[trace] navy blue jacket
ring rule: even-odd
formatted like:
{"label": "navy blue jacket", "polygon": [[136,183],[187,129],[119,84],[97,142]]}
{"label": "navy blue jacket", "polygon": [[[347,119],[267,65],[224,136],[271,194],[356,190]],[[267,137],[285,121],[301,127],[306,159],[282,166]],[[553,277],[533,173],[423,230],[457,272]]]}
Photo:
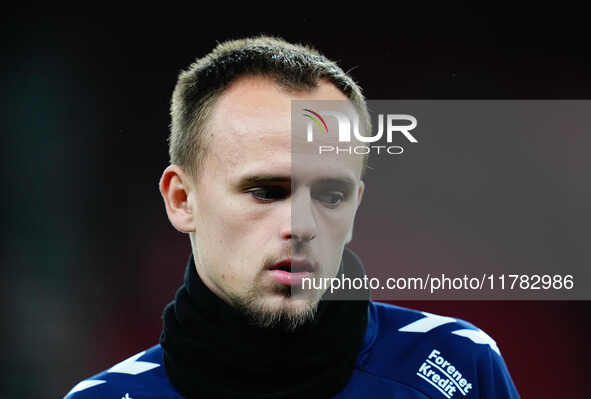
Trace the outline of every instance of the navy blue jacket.
{"label": "navy blue jacket", "polygon": [[[362,349],[359,353],[353,374],[346,387],[333,398],[344,399],[348,398],[445,399],[492,399],[519,398],[518,394],[498,347],[493,339],[472,324],[454,318],[441,316],[371,301],[369,322]],[[121,399],[183,398],[170,383],[162,363],[162,347],[156,345],[129,358],[102,372],[82,381],[73,387],[64,399],[86,399],[105,398]]]}

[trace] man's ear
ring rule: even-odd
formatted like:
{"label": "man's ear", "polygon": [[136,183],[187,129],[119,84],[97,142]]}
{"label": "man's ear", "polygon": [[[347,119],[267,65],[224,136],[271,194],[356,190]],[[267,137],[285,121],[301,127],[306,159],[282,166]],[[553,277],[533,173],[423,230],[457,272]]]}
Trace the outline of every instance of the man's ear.
{"label": "man's ear", "polygon": [[349,244],[352,239],[354,226],[355,222],[355,216],[363,197],[364,191],[364,183],[361,179],[359,187],[357,191],[357,203],[351,226],[347,234],[346,241],[345,239],[345,244]]}
{"label": "man's ear", "polygon": [[170,222],[179,231],[184,233],[195,232],[194,210],[190,198],[195,194],[193,185],[190,176],[185,173],[178,165],[169,165],[164,171],[159,182],[159,189],[164,201],[166,211]]}
{"label": "man's ear", "polygon": [[357,192],[357,209],[361,203],[365,189],[364,181],[362,180],[360,180],[360,185]]}

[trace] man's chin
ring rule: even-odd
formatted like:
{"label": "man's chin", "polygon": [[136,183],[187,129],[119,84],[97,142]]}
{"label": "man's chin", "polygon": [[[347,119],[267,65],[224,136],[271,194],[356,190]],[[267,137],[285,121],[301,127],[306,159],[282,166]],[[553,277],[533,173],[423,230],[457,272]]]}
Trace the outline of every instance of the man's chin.
{"label": "man's chin", "polygon": [[279,328],[286,331],[294,331],[314,320],[319,301],[319,297],[308,292],[299,294],[294,296],[281,293],[270,293],[266,295],[254,296],[236,301],[234,301],[238,308],[246,314],[256,326],[267,328]]}

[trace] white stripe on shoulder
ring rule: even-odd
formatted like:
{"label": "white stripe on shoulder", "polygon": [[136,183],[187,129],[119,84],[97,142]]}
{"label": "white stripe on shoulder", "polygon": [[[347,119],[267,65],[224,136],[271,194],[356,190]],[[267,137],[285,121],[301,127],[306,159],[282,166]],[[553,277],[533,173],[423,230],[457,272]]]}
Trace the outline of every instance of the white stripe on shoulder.
{"label": "white stripe on shoulder", "polygon": [[403,327],[397,331],[404,332],[413,332],[424,333],[429,331],[442,325],[449,323],[453,323],[457,321],[455,318],[437,315],[426,312],[420,312],[427,317],[422,318]]}
{"label": "white stripe on shoulder", "polygon": [[452,332],[452,334],[465,337],[477,344],[489,345],[491,349],[493,349],[497,354],[501,355],[500,350],[495,341],[495,340],[483,331],[482,330],[463,329],[457,330]]}
{"label": "white stripe on shoulder", "polygon": [[108,373],[121,373],[125,374],[136,375],[150,370],[160,366],[158,363],[149,362],[143,361],[138,361],[139,358],[144,355],[146,351],[143,351],[119,363],[107,370]]}

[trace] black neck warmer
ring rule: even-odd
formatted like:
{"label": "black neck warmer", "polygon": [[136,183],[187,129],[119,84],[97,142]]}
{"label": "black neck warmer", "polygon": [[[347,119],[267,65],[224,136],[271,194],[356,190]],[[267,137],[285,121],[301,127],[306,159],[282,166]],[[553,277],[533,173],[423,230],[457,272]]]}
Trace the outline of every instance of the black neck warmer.
{"label": "black neck warmer", "polygon": [[[353,300],[320,300],[316,318],[295,331],[287,332],[279,328],[253,326],[243,314],[219,298],[204,285],[196,271],[192,254],[188,262],[183,285],[178,290],[174,301],[165,308],[163,316],[163,329],[160,340],[164,355],[164,366],[171,382],[178,392],[188,398],[330,398],[342,390],[351,377],[357,356],[361,348],[368,321],[368,304],[369,292],[351,292]],[[364,276],[364,270],[357,256],[345,248],[339,273],[351,278]],[[341,291],[338,298],[345,298],[348,293]]]}

